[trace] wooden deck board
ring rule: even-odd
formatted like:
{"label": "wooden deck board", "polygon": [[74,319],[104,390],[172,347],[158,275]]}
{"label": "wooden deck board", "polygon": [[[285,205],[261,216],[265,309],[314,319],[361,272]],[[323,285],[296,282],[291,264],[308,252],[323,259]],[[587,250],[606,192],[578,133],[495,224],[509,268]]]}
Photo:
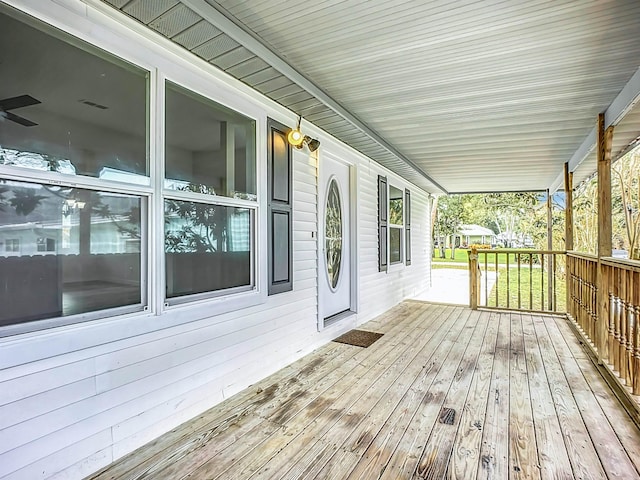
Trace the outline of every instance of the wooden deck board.
{"label": "wooden deck board", "polygon": [[606,475],[603,470],[594,446],[578,409],[570,387],[560,365],[559,361],[549,337],[542,317],[534,317],[534,324],[548,380],[551,387],[551,392],[565,443],[574,474],[580,478],[589,479],[607,479]]}
{"label": "wooden deck board", "polygon": [[[384,333],[383,337],[367,349],[332,342],[92,476],[93,480],[115,479],[333,479],[400,479],[423,478],[474,479],[639,478],[640,434],[591,363],[562,318],[503,312],[473,312],[465,308],[407,301],[360,328]],[[456,412],[447,418],[443,407]]]}
{"label": "wooden deck board", "polygon": [[521,314],[511,313],[510,393],[509,398],[510,403],[509,424],[509,466],[510,478],[517,479],[540,479],[540,473],[537,460],[538,455],[536,443],[531,440],[535,438],[535,432],[527,366]]}
{"label": "wooden deck board", "polygon": [[482,479],[494,479],[509,478],[508,472],[509,436],[509,395],[510,391],[509,378],[509,370],[511,323],[509,313],[497,317],[495,321],[499,321],[498,336],[495,349],[493,370],[486,410],[480,461],[478,465],[478,477]]}

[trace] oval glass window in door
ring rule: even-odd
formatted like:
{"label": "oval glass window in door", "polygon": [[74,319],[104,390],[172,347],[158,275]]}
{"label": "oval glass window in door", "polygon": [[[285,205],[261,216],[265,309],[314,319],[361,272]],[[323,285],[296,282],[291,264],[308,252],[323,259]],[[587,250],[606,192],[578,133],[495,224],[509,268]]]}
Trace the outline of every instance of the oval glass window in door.
{"label": "oval glass window in door", "polygon": [[337,182],[335,178],[330,180],[327,197],[325,212],[325,241],[327,274],[331,288],[335,289],[339,280],[342,256],[342,250],[343,232],[342,219],[341,200]]}

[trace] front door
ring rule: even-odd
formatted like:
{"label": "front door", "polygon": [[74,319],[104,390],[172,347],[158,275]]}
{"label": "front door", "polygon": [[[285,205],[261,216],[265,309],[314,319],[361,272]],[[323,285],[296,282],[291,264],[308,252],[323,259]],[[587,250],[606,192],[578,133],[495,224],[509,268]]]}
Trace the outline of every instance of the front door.
{"label": "front door", "polygon": [[350,186],[350,166],[324,155],[320,168],[321,172],[320,177],[321,182],[320,195],[321,206],[320,213],[320,228],[319,235],[321,242],[319,282],[319,305],[321,326],[324,326],[339,318],[351,309],[351,269]]}

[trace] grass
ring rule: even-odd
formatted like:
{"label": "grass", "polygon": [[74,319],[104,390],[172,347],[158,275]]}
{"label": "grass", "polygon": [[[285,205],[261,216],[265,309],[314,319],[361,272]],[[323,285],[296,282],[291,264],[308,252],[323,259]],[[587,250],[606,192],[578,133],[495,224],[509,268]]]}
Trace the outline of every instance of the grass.
{"label": "grass", "polygon": [[466,249],[457,248],[455,251],[455,258],[451,260],[451,249],[445,249],[445,258],[440,258],[440,252],[438,248],[434,248],[435,255],[432,259],[434,263],[446,263],[461,262],[468,263],[468,254]]}
{"label": "grass", "polygon": [[[514,253],[512,254],[502,253],[498,254],[494,253],[488,253],[479,255],[479,261],[481,268],[484,268],[485,260],[486,257],[487,268],[495,267],[497,255],[498,265],[507,265],[507,255],[511,267],[517,266],[517,258],[515,254],[518,253],[518,249],[512,249]],[[451,260],[451,249],[445,249],[445,259],[440,258],[440,253],[438,249],[434,249],[435,255],[432,259],[433,261],[431,265],[451,263],[468,263],[468,250],[466,249],[459,248],[455,250],[455,258]],[[522,265],[528,264],[529,260],[528,255],[522,254],[520,257]],[[538,264],[538,259],[534,256],[534,265]]]}
{"label": "grass", "polygon": [[[547,271],[540,268],[530,269],[521,269],[520,284],[518,284],[517,269],[511,268],[508,273],[506,268],[499,268],[497,281],[489,293],[488,306],[507,308],[518,308],[526,310],[543,311],[549,311],[549,300],[548,289],[549,275]],[[556,306],[555,311],[566,312],[566,281],[563,273],[557,273],[554,295]]]}

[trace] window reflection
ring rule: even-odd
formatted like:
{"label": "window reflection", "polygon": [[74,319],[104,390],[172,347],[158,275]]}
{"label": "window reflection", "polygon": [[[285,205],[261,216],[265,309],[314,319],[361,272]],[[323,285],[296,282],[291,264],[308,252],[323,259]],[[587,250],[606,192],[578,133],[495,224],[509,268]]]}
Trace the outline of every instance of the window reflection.
{"label": "window reflection", "polygon": [[173,190],[186,191],[251,200],[256,200],[255,122],[247,117],[224,107],[210,100],[171,83],[167,83],[166,92],[166,173],[165,188]]}
{"label": "window reflection", "polygon": [[401,230],[396,228],[389,228],[389,235],[390,263],[396,263],[401,262],[402,249],[401,234]]}
{"label": "window reflection", "polygon": [[167,298],[252,285],[251,253],[252,249],[252,221],[250,209],[175,200],[165,200],[165,237]]}
{"label": "window reflection", "polygon": [[73,175],[100,177],[104,167],[123,172],[121,181],[139,183],[142,176],[148,186],[147,137],[147,102],[148,72],[76,39],[52,29],[40,29],[1,13],[0,44],[2,48],[2,81],[0,85],[0,110],[4,111],[0,124],[0,164]]}
{"label": "window reflection", "polygon": [[0,325],[23,322],[43,318],[63,316],[141,303],[141,254],[140,250],[142,201],[140,197],[73,188],[4,180],[0,180],[0,286]]}
{"label": "window reflection", "polygon": [[389,186],[389,220],[390,224],[404,226],[403,207],[403,198],[404,194],[403,191],[393,186]]}

